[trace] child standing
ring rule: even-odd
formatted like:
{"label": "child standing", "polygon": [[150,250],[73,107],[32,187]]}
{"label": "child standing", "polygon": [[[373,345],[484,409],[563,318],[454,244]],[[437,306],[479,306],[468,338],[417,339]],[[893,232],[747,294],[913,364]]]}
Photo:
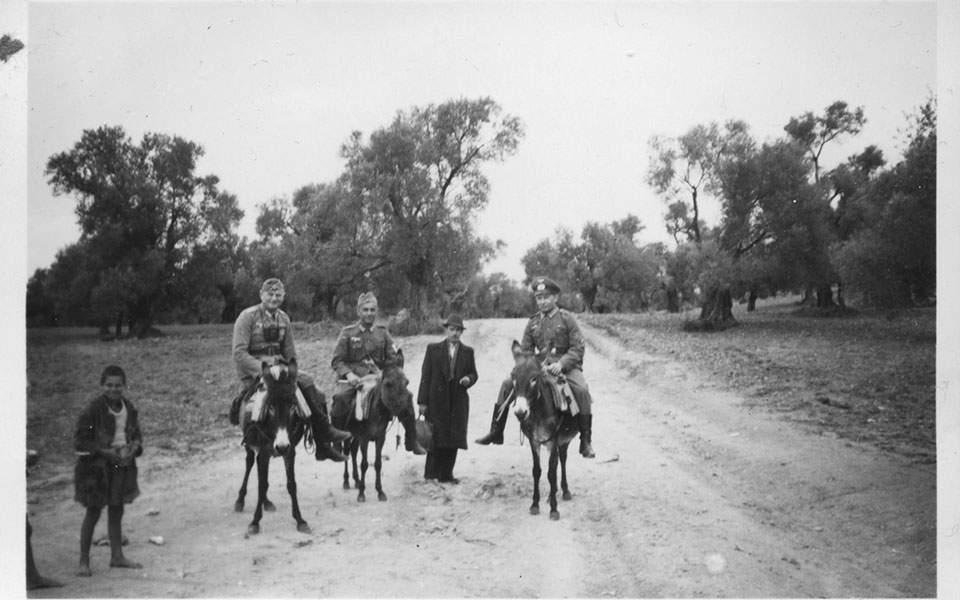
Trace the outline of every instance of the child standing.
{"label": "child standing", "polygon": [[75,499],[87,508],[81,529],[80,558],[77,576],[90,576],[89,555],[94,529],[105,505],[108,509],[108,534],[111,551],[110,567],[143,568],[140,564],[126,558],[122,551],[121,521],[125,503],[131,503],[139,494],[135,457],[142,454],[142,440],[135,407],[123,396],[126,385],[126,375],[121,367],[110,365],[103,370],[100,380],[102,393],[89,404],[79,417],[75,437],[75,447],[78,457],[75,469]]}

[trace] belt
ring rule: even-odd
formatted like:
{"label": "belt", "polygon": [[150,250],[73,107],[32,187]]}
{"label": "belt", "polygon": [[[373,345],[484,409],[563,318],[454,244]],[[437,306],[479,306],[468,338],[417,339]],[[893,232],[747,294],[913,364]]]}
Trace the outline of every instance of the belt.
{"label": "belt", "polygon": [[279,348],[266,347],[268,348],[259,349],[255,351],[250,351],[251,355],[258,356],[273,356],[282,354]]}

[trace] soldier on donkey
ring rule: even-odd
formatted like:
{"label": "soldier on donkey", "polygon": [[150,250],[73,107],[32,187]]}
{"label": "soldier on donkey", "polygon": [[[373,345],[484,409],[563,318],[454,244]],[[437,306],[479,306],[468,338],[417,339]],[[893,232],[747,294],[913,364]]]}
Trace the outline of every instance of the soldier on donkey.
{"label": "soldier on donkey", "polygon": [[[258,394],[254,388],[262,369],[262,363],[275,364],[281,359],[291,361],[297,358],[290,317],[280,308],[285,296],[285,290],[282,282],[274,277],[263,282],[260,292],[261,303],[243,310],[235,322],[233,333],[233,355],[241,381],[244,386],[244,398],[253,397],[252,420],[259,420]],[[345,460],[345,456],[332,447],[330,442],[342,441],[351,437],[350,433],[334,428],[328,419],[324,395],[317,389],[311,376],[298,370],[298,402],[310,423],[316,447],[315,458],[319,460],[330,459],[339,462]]]}
{"label": "soldier on donkey", "polygon": [[[377,377],[383,369],[399,364],[396,347],[386,327],[375,324],[378,310],[378,300],[372,292],[365,292],[359,296],[357,303],[358,322],[344,327],[339,335],[331,364],[339,379],[333,398],[332,412],[335,419],[345,418],[359,398],[357,392],[371,376]],[[419,455],[427,453],[416,440],[415,415],[412,400],[409,407],[404,407],[401,413],[396,415],[405,429],[405,449]]]}
{"label": "soldier on donkey", "polygon": [[[570,387],[579,408],[577,416],[580,435],[579,451],[585,458],[594,458],[595,454],[591,445],[592,429],[591,395],[582,371],[582,365],[585,349],[585,342],[576,320],[572,313],[556,306],[561,289],[556,282],[546,277],[536,277],[531,285],[539,311],[529,319],[522,338],[521,351],[532,354],[548,374],[557,377],[562,375]],[[513,399],[511,382],[508,378],[502,385],[494,410],[490,431],[475,442],[482,445],[503,444],[503,432],[508,414],[505,406]]]}

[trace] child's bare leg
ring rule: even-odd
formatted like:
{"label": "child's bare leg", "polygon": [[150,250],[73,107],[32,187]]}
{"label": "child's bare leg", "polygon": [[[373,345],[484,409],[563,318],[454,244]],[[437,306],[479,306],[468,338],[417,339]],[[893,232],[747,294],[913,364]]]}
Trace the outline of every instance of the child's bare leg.
{"label": "child's bare leg", "polygon": [[100,517],[102,511],[102,507],[97,506],[87,507],[81,528],[80,551],[80,557],[79,564],[76,575],[88,577],[92,575],[89,564],[89,556],[94,529]]}
{"label": "child's bare leg", "polygon": [[116,567],[140,569],[142,565],[128,559],[123,555],[122,546],[121,520],[123,515],[124,509],[123,505],[108,505],[108,533],[111,550],[111,556],[110,567]]}

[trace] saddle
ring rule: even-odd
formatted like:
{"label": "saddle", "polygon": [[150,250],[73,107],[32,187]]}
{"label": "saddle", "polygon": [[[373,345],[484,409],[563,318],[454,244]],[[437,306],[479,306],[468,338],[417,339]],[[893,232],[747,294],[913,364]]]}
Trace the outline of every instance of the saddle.
{"label": "saddle", "polygon": [[[266,386],[263,382],[262,378],[258,376],[253,383],[244,389],[233,399],[229,414],[229,422],[234,425],[243,425],[251,421],[258,421],[262,418],[263,406],[262,400],[266,395]],[[298,386],[296,390],[296,409],[302,418],[309,419],[311,415],[311,411],[303,395],[302,391]]]}
{"label": "saddle", "polygon": [[373,392],[381,380],[379,374],[372,373],[359,377],[359,387],[354,387],[348,384],[346,380],[339,380],[338,384],[342,390],[354,392],[349,394],[338,392],[334,397],[334,404],[331,410],[331,416],[339,422],[348,420],[351,416],[358,421],[366,420],[369,416],[373,403]]}
{"label": "saddle", "polygon": [[574,417],[580,412],[578,404],[571,388],[565,377],[562,374],[556,377],[548,375],[544,377],[544,381],[552,388],[554,401],[556,408],[561,411],[567,411]]}

